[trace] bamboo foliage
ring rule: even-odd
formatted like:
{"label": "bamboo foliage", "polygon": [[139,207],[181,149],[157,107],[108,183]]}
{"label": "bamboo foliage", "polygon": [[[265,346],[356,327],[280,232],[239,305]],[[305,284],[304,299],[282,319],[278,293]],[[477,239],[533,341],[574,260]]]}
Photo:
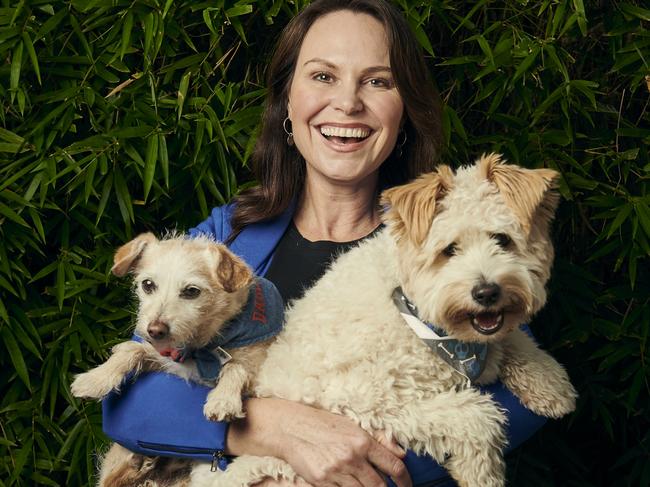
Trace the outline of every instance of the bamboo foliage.
{"label": "bamboo foliage", "polygon": [[[128,287],[109,276],[113,249],[141,231],[185,230],[205,218],[212,207],[224,203],[251,181],[247,169],[262,108],[264,68],[278,32],[308,1],[258,0],[189,2],[166,0],[0,0],[0,350],[0,485],[92,485],[95,453],[105,446],[99,405],[77,402],[68,392],[71,376],[105,359],[111,346],[127,337],[133,313]],[[421,1],[397,0],[420,42],[444,100],[445,160],[464,164],[485,151],[502,151],[508,160],[528,167],[551,166],[562,173],[561,190],[564,200],[555,225],[557,257],[547,306],[531,325],[539,341],[565,363],[581,394],[578,411],[569,419],[552,423],[509,457],[508,473],[511,485],[646,485],[650,483],[648,370],[650,215],[649,177],[650,103],[650,10],[640,1],[528,0]]]}

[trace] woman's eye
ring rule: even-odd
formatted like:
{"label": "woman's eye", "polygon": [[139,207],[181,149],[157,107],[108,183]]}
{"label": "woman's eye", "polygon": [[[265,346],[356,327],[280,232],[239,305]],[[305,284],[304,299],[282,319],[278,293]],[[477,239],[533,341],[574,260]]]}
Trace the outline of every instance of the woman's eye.
{"label": "woman's eye", "polygon": [[318,72],[314,77],[315,80],[323,82],[331,82],[332,80],[332,76],[324,72]]}
{"label": "woman's eye", "polygon": [[180,293],[180,297],[184,299],[194,299],[198,298],[201,293],[201,289],[195,286],[189,286],[183,289],[182,289]]}
{"label": "woman's eye", "polygon": [[499,234],[492,234],[491,237],[492,238],[496,241],[499,246],[504,249],[508,247],[511,243],[512,241],[510,237],[506,234],[502,233],[497,233]]}
{"label": "woman's eye", "polygon": [[388,88],[392,87],[392,83],[387,79],[381,78],[373,78],[369,80],[369,84],[373,86],[378,87]]}
{"label": "woman's eye", "polygon": [[146,279],[142,281],[141,286],[143,290],[146,294],[150,294],[155,291],[157,287],[155,283],[151,280],[150,279]]}
{"label": "woman's eye", "polygon": [[450,243],[442,252],[446,257],[451,257],[455,255],[457,250],[456,243]]}

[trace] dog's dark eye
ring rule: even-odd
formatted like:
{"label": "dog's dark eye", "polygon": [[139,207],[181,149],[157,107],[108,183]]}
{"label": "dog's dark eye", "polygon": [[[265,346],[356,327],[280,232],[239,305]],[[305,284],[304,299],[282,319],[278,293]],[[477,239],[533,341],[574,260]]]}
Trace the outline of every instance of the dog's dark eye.
{"label": "dog's dark eye", "polygon": [[457,250],[456,243],[450,243],[442,252],[446,257],[451,257],[455,255]]}
{"label": "dog's dark eye", "polygon": [[491,236],[497,243],[500,247],[504,249],[508,247],[512,241],[510,237],[508,235],[501,233],[497,233],[499,234],[492,234]]}
{"label": "dog's dark eye", "polygon": [[201,293],[201,289],[195,286],[189,286],[183,289],[182,289],[180,293],[180,297],[184,299],[194,299],[198,298]]}
{"label": "dog's dark eye", "polygon": [[146,279],[142,281],[141,285],[143,290],[146,294],[150,294],[155,291],[157,287],[155,283],[151,280],[150,279]]}

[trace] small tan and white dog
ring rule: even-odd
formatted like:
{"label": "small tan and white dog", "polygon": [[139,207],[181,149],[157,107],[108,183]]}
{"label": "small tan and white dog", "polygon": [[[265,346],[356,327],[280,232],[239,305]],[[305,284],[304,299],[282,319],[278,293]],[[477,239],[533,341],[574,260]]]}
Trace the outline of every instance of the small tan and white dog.
{"label": "small tan and white dog", "polygon": [[[77,376],[70,387],[75,397],[101,399],[112,391],[118,391],[128,375],[145,371],[160,370],[212,387],[204,407],[206,417],[217,421],[243,417],[242,394],[248,390],[257,371],[265,356],[271,338],[281,330],[283,301],[276,290],[255,278],[247,265],[223,245],[203,237],[191,239],[180,235],[160,240],[150,233],[140,235],[117,250],[112,271],[117,277],[132,273],[138,305],[135,333],[142,341],[126,341],[115,346],[108,360],[90,371]],[[138,485],[148,480],[151,485],[185,485],[192,462],[136,455],[115,444],[104,458],[99,486]],[[270,313],[272,307],[277,311],[276,320],[260,319],[260,313]],[[247,327],[256,327],[251,340]]]}
{"label": "small tan and white dog", "polygon": [[[532,338],[518,327],[529,320],[546,303],[546,286],[554,253],[548,232],[559,197],[555,189],[557,173],[548,169],[531,170],[504,164],[498,155],[490,154],[454,173],[447,165],[408,184],[383,192],[385,230],[337,259],[323,278],[287,311],[285,329],[270,349],[257,379],[256,394],[298,401],[348,416],[370,432],[383,431],[408,449],[428,454],[445,466],[461,487],[494,487],[504,485],[505,413],[491,397],[468,384],[468,370],[451,366],[446,356],[474,343],[483,359],[473,383],[479,385],[501,380],[532,412],[556,419],[574,410],[577,395],[563,367],[535,344]],[[192,486],[228,486],[251,485],[267,476],[292,478],[291,467],[276,459],[245,456],[235,460],[224,473],[212,477],[203,466],[192,471]],[[408,314],[429,330],[422,322],[434,324],[439,339],[423,341],[405,322]],[[452,336],[461,349],[439,346]],[[409,305],[403,316],[395,296]]]}

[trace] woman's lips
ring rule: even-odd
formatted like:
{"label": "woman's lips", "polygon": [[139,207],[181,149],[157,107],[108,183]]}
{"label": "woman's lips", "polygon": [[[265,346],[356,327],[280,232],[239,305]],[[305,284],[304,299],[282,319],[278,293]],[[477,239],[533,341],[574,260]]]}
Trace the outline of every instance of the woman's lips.
{"label": "woman's lips", "polygon": [[353,126],[322,125],[317,128],[321,135],[325,140],[328,145],[336,150],[352,151],[358,149],[372,135],[373,131],[370,127],[357,125]]}

